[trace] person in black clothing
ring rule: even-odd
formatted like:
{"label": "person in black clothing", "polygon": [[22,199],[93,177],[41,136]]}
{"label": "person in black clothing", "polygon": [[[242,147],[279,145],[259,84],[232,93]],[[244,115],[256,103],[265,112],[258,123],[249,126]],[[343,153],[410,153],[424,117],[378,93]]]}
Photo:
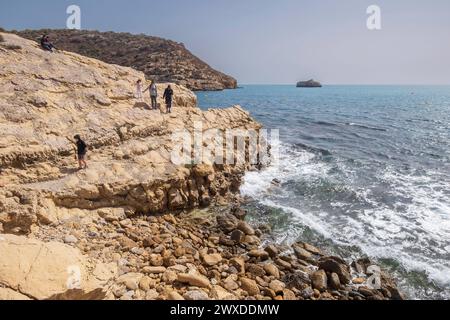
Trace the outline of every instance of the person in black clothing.
{"label": "person in black clothing", "polygon": [[174,92],[173,91],[170,85],[168,85],[168,86],[165,90],[163,97],[165,100],[166,105],[167,113],[171,113],[172,104],[172,100]]}
{"label": "person in black clothing", "polygon": [[85,142],[81,139],[80,135],[76,135],[74,138],[77,149],[77,154],[76,158],[78,159],[79,165],[79,170],[86,169],[87,167],[86,158],[87,150],[87,146]]}
{"label": "person in black clothing", "polygon": [[45,35],[42,36],[41,41],[41,47],[45,50],[52,52],[53,52],[54,46],[50,41],[49,38],[49,36],[45,34]]}

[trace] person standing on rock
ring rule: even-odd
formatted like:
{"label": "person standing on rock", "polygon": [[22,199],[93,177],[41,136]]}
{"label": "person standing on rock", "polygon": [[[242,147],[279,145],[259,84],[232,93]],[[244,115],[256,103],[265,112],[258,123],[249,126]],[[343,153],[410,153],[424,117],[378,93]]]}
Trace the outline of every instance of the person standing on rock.
{"label": "person standing on rock", "polygon": [[87,146],[85,142],[81,139],[80,135],[76,135],[74,138],[77,149],[77,154],[76,158],[78,159],[79,165],[79,170],[86,169],[87,167],[86,158],[87,150]]}
{"label": "person standing on rock", "polygon": [[163,99],[164,98],[165,100],[167,113],[171,113],[172,103],[173,95],[174,93],[170,85],[169,84],[164,93]]}
{"label": "person standing on rock", "polygon": [[150,86],[143,92],[145,92],[148,90],[150,94],[151,104],[151,108],[153,109],[157,109],[157,88],[156,84],[154,80],[152,80]]}

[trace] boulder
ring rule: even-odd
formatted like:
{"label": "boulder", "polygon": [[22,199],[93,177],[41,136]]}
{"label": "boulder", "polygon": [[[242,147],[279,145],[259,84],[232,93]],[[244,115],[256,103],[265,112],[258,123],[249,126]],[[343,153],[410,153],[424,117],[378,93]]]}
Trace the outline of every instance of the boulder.
{"label": "boulder", "polygon": [[293,248],[295,253],[298,258],[299,259],[303,260],[308,261],[311,259],[312,255],[310,252],[304,249],[298,245],[294,245]]}
{"label": "boulder", "polygon": [[245,269],[245,262],[243,258],[239,257],[235,257],[230,260],[230,264],[234,267],[235,267],[239,274],[245,274],[246,270]]}
{"label": "boulder", "polygon": [[255,231],[249,224],[244,221],[239,221],[238,226],[237,224],[237,229],[241,230],[244,234],[252,236],[255,235]]}
{"label": "boulder", "polygon": [[246,291],[249,295],[250,296],[255,296],[260,294],[260,291],[256,281],[253,280],[248,278],[242,277],[241,279],[240,277],[241,284],[241,288]]}
{"label": "boulder", "polygon": [[79,241],[78,240],[75,236],[71,235],[66,235],[64,238],[64,243],[69,244],[75,244]]}
{"label": "boulder", "polygon": [[220,254],[216,253],[217,254],[206,254],[202,256],[204,264],[207,266],[214,266],[218,264],[222,261],[222,257]]}
{"label": "boulder", "polygon": [[269,287],[271,289],[277,294],[282,294],[284,289],[285,289],[286,285],[282,282],[278,280],[274,280],[270,282]]}
{"label": "boulder", "polygon": [[358,274],[365,274],[367,271],[368,267],[372,265],[373,264],[370,259],[366,258],[362,258],[352,262],[351,266],[353,267]]}
{"label": "boulder", "polygon": [[339,277],[336,273],[331,273],[330,277],[329,278],[329,283],[331,288],[335,290],[339,290],[341,289],[341,285]]}
{"label": "boulder", "polygon": [[67,292],[71,290],[78,289],[79,296],[102,288],[117,272],[117,268],[111,264],[107,265],[88,261],[77,249],[61,243],[51,242],[43,242],[12,235],[0,235],[0,285],[9,288],[8,296],[19,296],[23,295],[33,299],[44,300]]}
{"label": "boulder", "polygon": [[339,277],[341,283],[343,284],[347,284],[351,282],[352,278],[350,272],[350,268],[343,259],[342,259],[338,257],[325,257],[319,260],[319,269],[322,269],[330,273],[336,273]]}
{"label": "boulder", "polygon": [[203,291],[197,290],[193,290],[185,293],[184,296],[183,296],[185,300],[199,301],[210,300],[207,293]]}
{"label": "boulder", "polygon": [[272,258],[276,257],[279,253],[279,252],[278,248],[274,245],[268,245],[264,250],[268,253],[271,258]]}
{"label": "boulder", "polygon": [[247,273],[258,277],[263,277],[266,273],[265,269],[263,267],[256,264],[247,264],[245,268]]}
{"label": "boulder", "polygon": [[239,243],[243,242],[245,235],[241,230],[234,230],[230,235],[230,239],[238,243]]}
{"label": "boulder", "polygon": [[146,292],[150,290],[150,289],[154,287],[155,283],[154,282],[151,278],[147,276],[143,276],[140,281],[139,284],[139,288],[142,290]]}
{"label": "boulder", "polygon": [[129,273],[121,276],[116,280],[117,283],[124,284],[128,290],[132,290],[134,291],[138,289],[139,287],[140,282],[143,276],[142,274],[138,273]]}
{"label": "boulder", "polygon": [[216,217],[217,223],[220,229],[222,229],[224,232],[229,233],[236,229],[240,221],[233,215],[231,214],[224,214]]}
{"label": "boulder", "polygon": [[231,293],[222,287],[218,285],[214,285],[212,288],[211,293],[212,298],[216,300],[236,300],[236,297]]}
{"label": "boulder", "polygon": [[142,271],[143,273],[148,274],[161,274],[167,271],[166,267],[160,266],[158,267],[157,265],[156,267],[152,266],[147,266],[142,269]]}
{"label": "boulder", "polygon": [[278,267],[271,263],[267,263],[269,264],[264,265],[264,269],[267,274],[276,278],[277,279],[281,278],[280,277],[280,273]]}
{"label": "boulder", "polygon": [[239,286],[236,281],[231,278],[232,277],[228,277],[223,281],[223,285],[227,290],[232,291],[233,291],[239,288]]}
{"label": "boulder", "polygon": [[311,280],[313,288],[318,290],[322,292],[326,290],[327,288],[327,283],[328,281],[326,273],[324,270],[319,270],[315,272],[314,272],[311,277]]}
{"label": "boulder", "polygon": [[267,260],[269,257],[269,255],[266,251],[258,249],[253,249],[255,250],[252,250],[247,254],[251,257],[257,258],[263,260]]}
{"label": "boulder", "polygon": [[153,289],[146,291],[145,299],[151,301],[155,300],[159,298],[159,294],[158,291],[157,291]]}

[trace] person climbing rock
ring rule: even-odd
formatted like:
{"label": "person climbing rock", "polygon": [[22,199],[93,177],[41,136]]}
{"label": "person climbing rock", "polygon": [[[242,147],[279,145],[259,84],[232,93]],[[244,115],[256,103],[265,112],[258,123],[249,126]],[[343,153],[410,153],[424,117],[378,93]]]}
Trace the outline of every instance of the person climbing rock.
{"label": "person climbing rock", "polygon": [[157,109],[157,88],[156,84],[154,80],[152,80],[150,86],[143,92],[149,91],[150,95],[151,103],[151,109]]}
{"label": "person climbing rock", "polygon": [[165,100],[167,113],[171,113],[172,103],[173,95],[174,93],[170,85],[168,85],[168,86],[165,90],[163,97]]}
{"label": "person climbing rock", "polygon": [[77,150],[76,160],[77,158],[78,160],[79,166],[79,170],[86,169],[87,167],[86,158],[87,150],[87,146],[85,142],[81,139],[80,135],[75,135],[75,137],[74,137]]}

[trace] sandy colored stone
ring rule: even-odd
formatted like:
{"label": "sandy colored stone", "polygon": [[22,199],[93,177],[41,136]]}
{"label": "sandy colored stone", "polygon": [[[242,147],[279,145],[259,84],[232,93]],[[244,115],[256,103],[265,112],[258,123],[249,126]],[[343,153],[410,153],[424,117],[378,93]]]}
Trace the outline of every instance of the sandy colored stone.
{"label": "sandy colored stone", "polygon": [[211,294],[214,299],[217,300],[236,300],[236,298],[234,295],[224,288],[218,285],[214,285],[211,290]]}
{"label": "sandy colored stone", "polygon": [[198,274],[190,273],[191,274],[186,273],[178,274],[178,281],[182,283],[187,283],[192,286],[203,287],[210,287],[210,283],[209,279],[202,275]]}
{"label": "sandy colored stone", "polygon": [[318,290],[321,291],[325,291],[327,288],[327,283],[328,281],[327,276],[324,270],[318,270],[312,274],[311,279],[313,288]]}
{"label": "sandy colored stone", "polygon": [[256,281],[253,280],[248,278],[242,277],[241,279],[240,277],[241,287],[241,288],[247,292],[250,296],[255,296],[261,293],[260,292],[260,291]]}
{"label": "sandy colored stone", "polygon": [[14,290],[8,288],[4,288],[0,287],[0,301],[11,300],[16,300],[20,301],[27,300],[31,300],[30,298]]}
{"label": "sandy colored stone", "polygon": [[280,273],[278,267],[271,263],[267,263],[269,264],[264,265],[264,269],[266,272],[268,274],[278,279],[280,278]]}
{"label": "sandy colored stone", "polygon": [[245,262],[243,258],[241,257],[235,257],[230,260],[230,264],[234,267],[235,267],[239,274],[245,274]]}
{"label": "sandy colored stone", "polygon": [[149,266],[147,266],[142,269],[142,271],[143,273],[148,274],[160,274],[166,272],[167,269],[166,268],[161,266],[157,267]]}
{"label": "sandy colored stone", "polygon": [[118,283],[124,284],[129,290],[136,290],[139,288],[139,284],[143,276],[142,274],[138,273],[129,273],[119,277],[116,281]]}

